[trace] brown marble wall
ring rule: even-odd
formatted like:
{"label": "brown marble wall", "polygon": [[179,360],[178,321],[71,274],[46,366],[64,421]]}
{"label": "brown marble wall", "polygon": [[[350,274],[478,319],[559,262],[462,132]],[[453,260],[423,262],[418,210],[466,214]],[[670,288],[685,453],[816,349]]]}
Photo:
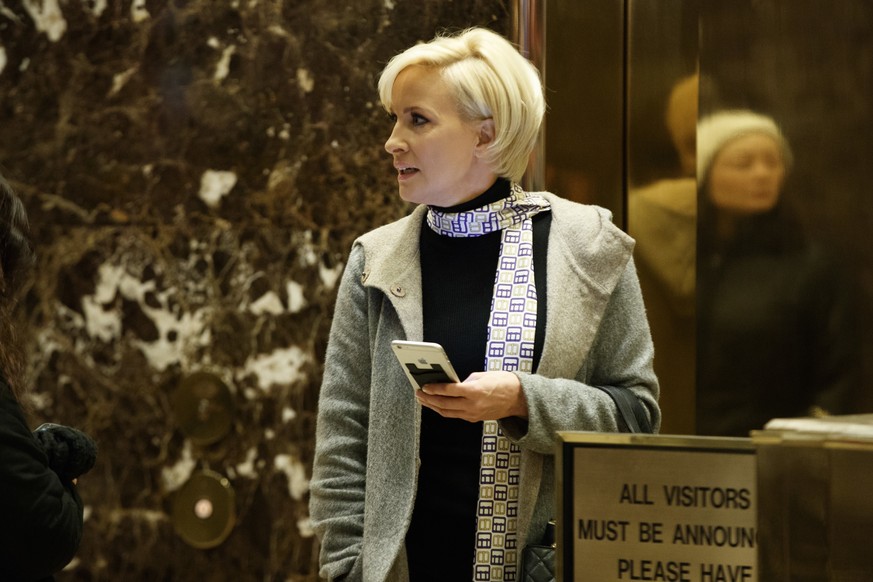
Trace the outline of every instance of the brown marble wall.
{"label": "brown marble wall", "polygon": [[[352,238],[409,210],[398,200],[390,162],[381,147],[390,127],[374,92],[378,72],[391,55],[440,29],[484,25],[508,33],[510,3],[506,0],[290,0],[230,1],[0,0],[0,169],[30,208],[40,266],[21,316],[31,359],[33,424],[48,420],[79,426],[99,440],[100,454],[96,468],[79,482],[86,508],[86,534],[78,557],[58,580],[316,580],[316,545],[306,518],[317,391],[337,280]],[[225,477],[235,492],[236,525],[217,547],[195,549],[179,536],[172,520],[174,502],[191,476],[207,469]],[[212,444],[189,438],[179,425],[174,398],[181,380],[198,371],[212,372],[230,388],[233,415],[229,432]]]}

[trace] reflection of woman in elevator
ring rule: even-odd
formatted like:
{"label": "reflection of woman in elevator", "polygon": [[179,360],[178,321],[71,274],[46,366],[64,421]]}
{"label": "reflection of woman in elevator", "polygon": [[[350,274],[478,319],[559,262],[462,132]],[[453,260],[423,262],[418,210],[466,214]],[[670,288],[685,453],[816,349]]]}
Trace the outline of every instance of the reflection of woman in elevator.
{"label": "reflection of woman in elevator", "polygon": [[698,179],[701,186],[698,270],[698,364],[697,427],[700,434],[748,436],[750,430],[763,428],[768,419],[844,412],[847,398],[855,380],[851,318],[846,285],[824,250],[804,237],[799,222],[792,217],[782,189],[793,159],[788,144],[773,119],[748,111],[725,111],[700,121],[698,128]]}

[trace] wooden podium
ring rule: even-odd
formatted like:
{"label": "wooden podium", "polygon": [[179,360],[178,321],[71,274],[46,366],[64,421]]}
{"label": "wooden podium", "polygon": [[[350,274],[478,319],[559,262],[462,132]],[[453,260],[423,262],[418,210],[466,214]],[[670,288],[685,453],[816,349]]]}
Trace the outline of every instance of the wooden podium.
{"label": "wooden podium", "polygon": [[760,579],[769,582],[821,581],[864,582],[873,581],[873,415],[847,415],[818,418],[773,419],[764,430],[751,433],[758,459],[760,545],[759,558]]}

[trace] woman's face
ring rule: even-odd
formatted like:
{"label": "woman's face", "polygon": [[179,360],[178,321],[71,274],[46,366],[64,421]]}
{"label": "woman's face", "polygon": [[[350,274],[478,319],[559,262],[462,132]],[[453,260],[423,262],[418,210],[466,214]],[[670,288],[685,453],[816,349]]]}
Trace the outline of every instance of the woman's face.
{"label": "woman's face", "polygon": [[392,115],[395,119],[391,135],[384,146],[393,157],[401,198],[409,202],[445,207],[456,205],[476,197],[492,185],[496,177],[480,157],[493,134],[491,120],[469,122],[461,118],[453,93],[436,69],[410,65],[397,76],[392,89]]}
{"label": "woman's face", "polygon": [[758,133],[742,136],[727,143],[714,158],[709,177],[709,196],[712,203],[721,210],[739,214],[754,214],[769,211],[777,204],[786,173],[785,163],[780,146],[775,139],[765,134]]}

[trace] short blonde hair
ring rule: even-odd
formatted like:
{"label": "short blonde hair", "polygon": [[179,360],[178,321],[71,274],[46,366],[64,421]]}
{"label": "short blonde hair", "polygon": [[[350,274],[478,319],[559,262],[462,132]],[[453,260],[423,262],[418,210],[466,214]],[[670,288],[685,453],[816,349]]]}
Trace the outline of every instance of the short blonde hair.
{"label": "short blonde hair", "polygon": [[519,182],[527,167],[530,154],[535,145],[545,111],[545,102],[542,83],[537,69],[507,40],[495,32],[482,28],[471,28],[453,36],[439,35],[429,42],[415,45],[392,58],[382,72],[378,84],[379,97],[384,108],[390,112],[392,108],[391,93],[397,77],[407,67],[416,65],[436,68],[456,94],[460,116],[469,121],[493,119],[495,127],[495,138],[488,147],[485,159],[496,175]]}

